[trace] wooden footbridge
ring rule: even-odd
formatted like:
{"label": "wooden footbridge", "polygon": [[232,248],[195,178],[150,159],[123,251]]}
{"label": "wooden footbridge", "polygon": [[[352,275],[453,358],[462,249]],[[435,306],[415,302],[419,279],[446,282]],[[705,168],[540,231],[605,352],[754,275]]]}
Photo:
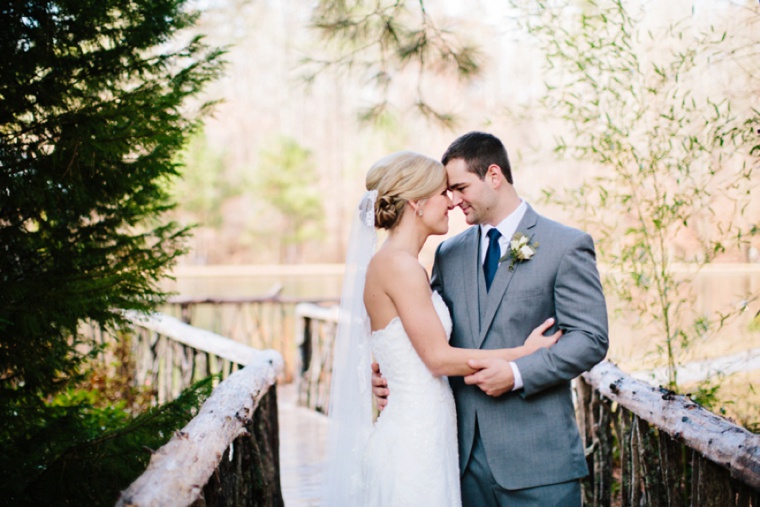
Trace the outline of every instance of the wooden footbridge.
{"label": "wooden footbridge", "polygon": [[[337,318],[335,309],[291,300],[284,301],[275,294],[253,300],[182,302],[178,318],[158,314],[148,318],[129,314],[133,326],[131,334],[137,369],[136,382],[154,386],[157,400],[171,399],[194,380],[217,372],[223,379],[192,421],[153,456],[147,470],[120,497],[117,506],[191,505],[318,506],[325,465],[326,416],[332,342]],[[583,485],[586,506],[719,506],[760,507],[760,437],[706,410],[691,400],[633,378],[606,361],[575,381],[578,421],[585,443],[591,474]],[[226,336],[191,326],[194,305],[229,305],[226,324],[215,324]],[[292,339],[274,340],[270,331],[288,332],[287,319],[292,323]]]}

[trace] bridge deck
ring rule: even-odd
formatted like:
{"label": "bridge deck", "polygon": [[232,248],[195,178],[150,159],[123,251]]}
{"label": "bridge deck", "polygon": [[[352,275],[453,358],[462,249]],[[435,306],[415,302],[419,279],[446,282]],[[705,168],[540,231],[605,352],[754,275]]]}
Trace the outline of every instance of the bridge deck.
{"label": "bridge deck", "polygon": [[280,448],[281,487],[286,507],[319,507],[319,499],[325,465],[325,444],[327,436],[327,418],[323,415],[296,405],[296,397],[295,384],[277,386]]}

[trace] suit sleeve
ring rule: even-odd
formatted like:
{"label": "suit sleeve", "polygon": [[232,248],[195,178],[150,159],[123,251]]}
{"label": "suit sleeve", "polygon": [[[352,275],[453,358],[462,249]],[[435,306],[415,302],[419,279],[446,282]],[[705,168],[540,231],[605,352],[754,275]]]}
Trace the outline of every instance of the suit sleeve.
{"label": "suit sleeve", "polygon": [[593,367],[605,357],[608,349],[608,325],[606,304],[595,260],[595,252],[592,238],[587,233],[574,238],[561,259],[554,285],[555,313],[557,325],[564,333],[556,345],[548,349],[543,349],[515,361],[524,381],[522,396],[527,398],[559,383],[570,380]]}

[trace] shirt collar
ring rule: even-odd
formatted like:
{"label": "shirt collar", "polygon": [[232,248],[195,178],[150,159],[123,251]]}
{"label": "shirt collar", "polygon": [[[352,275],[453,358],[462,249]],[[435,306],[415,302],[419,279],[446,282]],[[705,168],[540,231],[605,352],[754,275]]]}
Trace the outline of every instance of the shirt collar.
{"label": "shirt collar", "polygon": [[[509,241],[515,233],[520,222],[524,216],[527,210],[527,205],[525,201],[521,199],[517,208],[500,222],[496,227],[501,234],[500,243],[504,241]],[[481,238],[481,242],[485,241],[487,236],[487,232],[494,227],[489,224],[483,224],[480,226]]]}

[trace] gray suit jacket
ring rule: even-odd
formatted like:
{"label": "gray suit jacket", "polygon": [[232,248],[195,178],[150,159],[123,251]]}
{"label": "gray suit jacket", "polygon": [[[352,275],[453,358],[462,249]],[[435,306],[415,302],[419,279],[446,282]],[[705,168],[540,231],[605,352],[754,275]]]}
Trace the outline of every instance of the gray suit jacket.
{"label": "gray suit jacket", "polygon": [[452,314],[453,326],[451,344],[456,347],[490,349],[514,347],[523,344],[532,330],[549,317],[556,317],[555,325],[564,331],[563,337],[551,349],[543,349],[516,361],[524,382],[524,388],[495,398],[487,396],[476,386],[465,385],[462,377],[450,377],[457,408],[460,466],[463,472],[471,453],[476,420],[495,481],[507,489],[518,489],[558,483],[583,477],[588,473],[583,447],[575,420],[570,381],[602,360],[608,348],[608,331],[606,306],[596,265],[593,240],[589,235],[540,216],[529,206],[517,229],[540,245],[531,259],[517,263],[510,272],[508,260],[499,266],[490,290],[486,291],[479,250],[479,228],[475,226],[441,244],[437,250],[433,269],[432,286],[443,296]]}

